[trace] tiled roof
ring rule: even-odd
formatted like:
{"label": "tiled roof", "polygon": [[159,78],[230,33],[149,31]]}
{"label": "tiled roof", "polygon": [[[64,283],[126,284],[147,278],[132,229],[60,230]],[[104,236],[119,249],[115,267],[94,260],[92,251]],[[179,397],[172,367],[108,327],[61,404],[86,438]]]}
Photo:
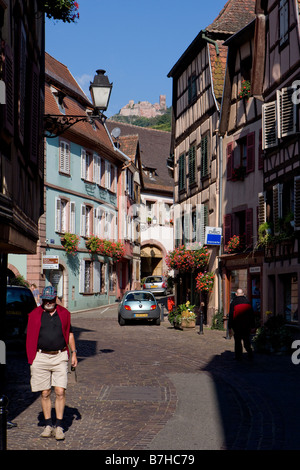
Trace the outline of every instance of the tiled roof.
{"label": "tiled roof", "polygon": [[253,20],[255,19],[255,8],[256,0],[228,0],[224,7],[216,18],[206,29],[208,32],[223,33],[228,33],[233,34],[240,30]]}
{"label": "tiled roof", "polygon": [[[110,133],[115,127],[120,128],[121,132],[121,136],[138,136],[140,150],[141,162],[143,167],[152,168],[156,168],[156,174],[154,178],[150,178],[144,175],[143,176],[145,189],[160,191],[165,191],[173,193],[174,181],[169,175],[166,163],[170,153],[171,134],[168,132],[140,127],[111,120],[107,120],[106,125]],[[123,151],[121,146],[120,150]]]}
{"label": "tiled roof", "polygon": [[[66,95],[63,100],[65,112],[65,115],[69,115],[82,116],[86,115],[86,109],[93,107],[85,96],[81,89],[66,66],[62,64],[48,54],[46,54],[45,68],[50,74],[45,84],[45,114],[65,116],[60,111],[50,87],[53,82],[57,89],[71,90],[71,93]],[[68,132],[72,132],[72,135],[78,138],[85,139],[86,145],[99,152],[105,150],[117,156],[110,138],[104,126],[99,121],[95,120],[93,125],[88,122],[81,121],[75,124]],[[79,101],[75,98],[79,96]],[[55,77],[52,81],[51,76]]]}
{"label": "tiled roof", "polygon": [[85,100],[90,103],[90,101],[85,94],[69,70],[66,65],[63,64],[54,58],[46,52],[45,55],[45,75],[49,77],[50,81],[54,82],[58,82],[69,90],[75,93]]}
{"label": "tiled roof", "polygon": [[128,156],[134,162],[138,149],[139,138],[137,134],[135,135],[131,135],[121,136],[118,138],[119,146],[120,150]]}

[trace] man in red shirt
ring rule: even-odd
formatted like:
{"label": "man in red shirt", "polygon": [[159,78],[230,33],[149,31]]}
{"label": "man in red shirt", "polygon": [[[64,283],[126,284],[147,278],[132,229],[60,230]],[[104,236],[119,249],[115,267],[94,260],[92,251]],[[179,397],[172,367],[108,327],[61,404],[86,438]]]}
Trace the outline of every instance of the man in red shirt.
{"label": "man in red shirt", "polygon": [[235,296],[231,302],[230,307],[228,325],[229,330],[233,330],[234,334],[235,346],[235,357],[238,361],[242,359],[243,345],[248,354],[248,358],[252,359],[252,351],[250,337],[252,331],[255,332],[255,324],[254,313],[252,307],[250,303],[244,294],[243,290],[238,288]]}
{"label": "man in red shirt", "polygon": [[[41,437],[51,437],[54,433],[57,440],[64,440],[64,433],[62,424],[65,405],[65,391],[67,387],[68,366],[69,356],[69,346],[71,350],[71,363],[73,367],[77,367],[77,359],[74,336],[72,332],[71,323],[71,315],[69,311],[63,307],[56,304],[56,290],[51,286],[47,286],[41,295],[42,305],[36,308],[29,314],[28,321],[26,343],[26,350],[31,372],[31,388],[33,392],[41,391],[41,403],[46,425]],[[51,388],[53,385],[56,397],[55,401],[56,421],[56,425],[53,430],[51,415]]]}

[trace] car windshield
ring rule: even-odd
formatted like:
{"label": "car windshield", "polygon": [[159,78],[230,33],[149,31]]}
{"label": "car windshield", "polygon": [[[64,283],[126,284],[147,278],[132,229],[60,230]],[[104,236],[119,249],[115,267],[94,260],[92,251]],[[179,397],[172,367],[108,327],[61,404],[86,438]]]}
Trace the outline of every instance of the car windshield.
{"label": "car windshield", "polygon": [[130,293],[126,296],[125,301],[155,301],[154,297],[150,293],[146,292],[139,292],[135,293]]}
{"label": "car windshield", "polygon": [[17,304],[22,304],[24,308],[26,306],[30,308],[34,308],[35,304],[33,296],[30,290],[11,287],[10,286],[7,290],[6,300],[7,306],[8,308],[13,303],[15,308]]}
{"label": "car windshield", "polygon": [[147,283],[155,283],[162,282],[162,278],[158,276],[155,277],[155,276],[151,277],[148,277],[146,280]]}

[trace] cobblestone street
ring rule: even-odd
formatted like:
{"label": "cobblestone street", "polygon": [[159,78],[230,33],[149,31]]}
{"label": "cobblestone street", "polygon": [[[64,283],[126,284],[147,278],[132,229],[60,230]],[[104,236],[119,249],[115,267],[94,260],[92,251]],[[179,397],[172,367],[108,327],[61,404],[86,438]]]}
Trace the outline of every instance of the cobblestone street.
{"label": "cobblestone street", "polygon": [[39,437],[43,424],[39,394],[32,394],[29,385],[29,369],[24,352],[9,351],[7,359],[9,405],[7,418],[18,426],[7,431],[7,450],[151,450],[253,449],[300,449],[298,428],[299,412],[295,405],[300,389],[299,371],[287,356],[267,356],[257,355],[252,363],[246,360],[239,364],[234,361],[233,340],[225,340],[225,332],[206,329],[200,336],[198,328],[184,331],[173,329],[167,319],[158,326],[146,324],[119,326],[115,306],[96,311],[72,314],[72,322],[77,343],[79,361],[78,370],[78,382],[68,386],[65,414],[65,440],[59,443],[54,439],[43,439]]}

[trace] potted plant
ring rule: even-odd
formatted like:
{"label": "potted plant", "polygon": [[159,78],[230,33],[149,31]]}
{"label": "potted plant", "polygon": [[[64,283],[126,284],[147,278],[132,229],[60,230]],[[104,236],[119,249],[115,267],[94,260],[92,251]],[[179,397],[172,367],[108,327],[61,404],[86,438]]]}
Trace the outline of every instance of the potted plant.
{"label": "potted plant", "polygon": [[73,255],[73,256],[77,253],[80,237],[75,234],[72,234],[67,232],[62,236],[61,237],[61,243],[67,253]]}
{"label": "potted plant", "polygon": [[190,305],[189,300],[185,303],[178,306],[170,312],[169,311],[168,318],[169,322],[176,328],[181,328],[179,329],[188,328],[194,328],[195,326],[196,316],[194,312],[195,306]]}

